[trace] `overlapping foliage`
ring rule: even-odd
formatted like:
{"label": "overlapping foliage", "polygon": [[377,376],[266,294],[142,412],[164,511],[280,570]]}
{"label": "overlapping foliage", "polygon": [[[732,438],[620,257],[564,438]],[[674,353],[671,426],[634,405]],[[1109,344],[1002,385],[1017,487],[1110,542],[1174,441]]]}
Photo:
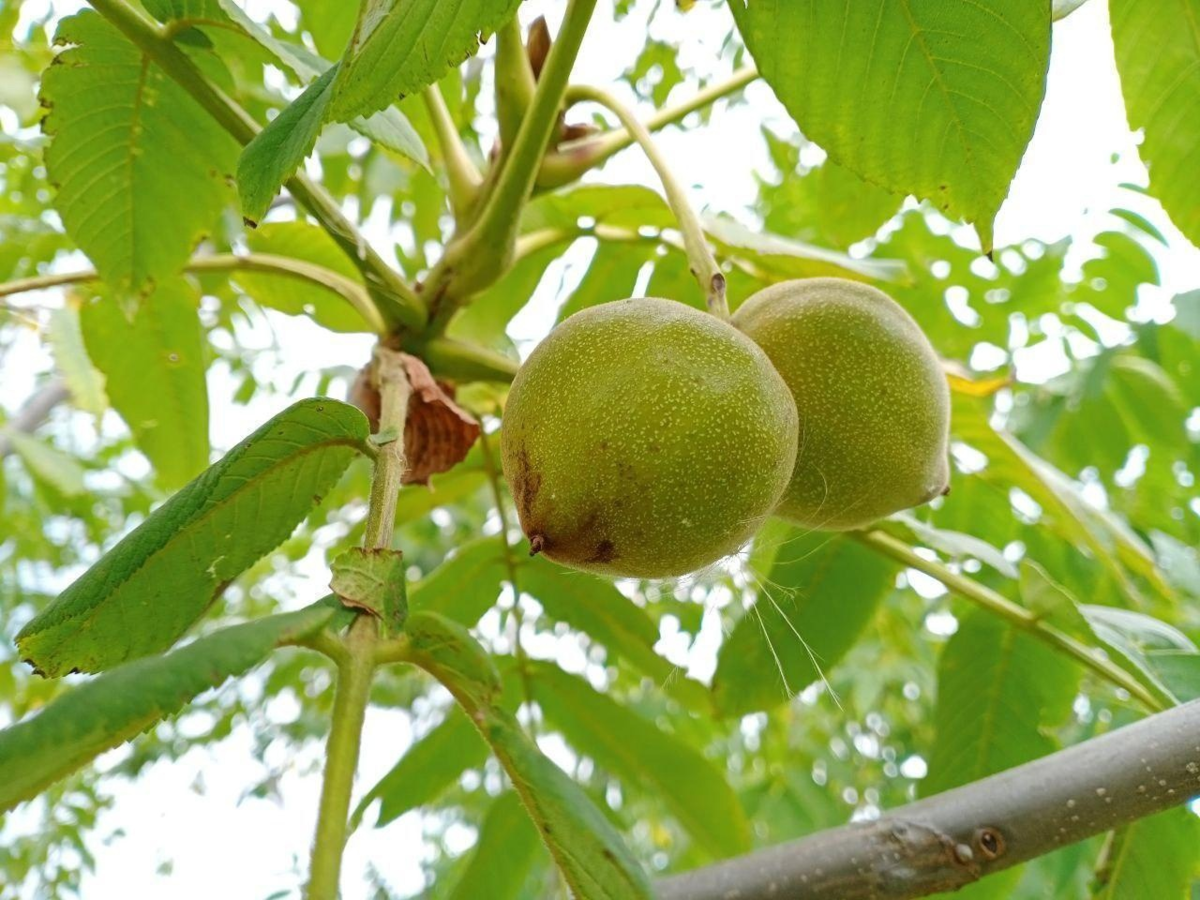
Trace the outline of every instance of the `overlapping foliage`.
{"label": "overlapping foliage", "polygon": [[[432,896],[526,898],[556,896],[555,859],[581,897],[636,897],[648,878],[845,822],[1019,763],[1200,693],[1200,505],[1194,483],[1200,463],[1200,291],[1163,296],[1160,261],[1197,235],[1195,76],[1196,0],[1159,9],[1120,0],[1110,3],[1119,74],[1150,177],[1086,235],[991,248],[991,225],[1035,125],[1052,34],[1047,4],[970,2],[925,14],[919,4],[752,3],[695,11],[729,34],[720,69],[749,52],[799,128],[763,127],[764,168],[746,207],[710,211],[704,229],[726,267],[732,304],[780,279],[834,273],[879,284],[913,313],[947,363],[955,393],[953,494],[880,528],[887,540],[803,533],[774,522],[739,559],[675,584],[615,584],[528,559],[518,544],[494,457],[503,385],[462,384],[459,398],[492,432],[453,471],[399,493],[396,542],[409,566],[408,606],[427,641],[423,666],[470,698],[468,718],[412,668],[385,669],[373,699],[410,717],[421,735],[361,800],[357,827],[386,827],[402,814],[425,817]],[[413,281],[428,276],[453,228],[439,125],[417,93],[432,80],[475,166],[493,156],[484,66],[461,58],[504,22],[507,4],[430,4],[426,31],[384,14],[387,4],[298,1],[284,15],[254,23],[230,0],[145,2],[178,58],[171,69],[95,12],[37,22],[16,3],[2,9],[6,127],[0,151],[0,279],[77,269],[81,250],[105,280],[0,302],[3,377],[27,394],[64,384],[69,398],[45,422],[20,422],[14,395],[0,426],[0,632],[25,643],[0,649],[0,717],[21,721],[62,692],[62,700],[0,738],[0,760],[51,736],[75,703],[125,738],[207,686],[258,663],[292,618],[216,628],[313,601],[312,585],[287,577],[299,560],[323,568],[360,540],[369,468],[350,459],[367,438],[362,417],[332,401],[306,401],[166,501],[209,461],[207,408],[280,411],[292,398],[345,394],[360,358],[317,372],[293,349],[262,340],[282,313],[346,333],[373,328],[345,299],[378,287],[280,189],[313,151],[323,188],[340,204],[387,226],[401,270]],[[617,183],[603,171],[592,183],[539,192],[520,214],[519,258],[450,322],[449,335],[515,358],[513,318],[561,316],[638,291],[703,305],[667,207],[652,189]],[[975,897],[1132,896],[1152,877],[1156,896],[1183,895],[1200,864],[1195,820],[1181,811],[1141,822],[1110,840],[1067,849],[972,887]],[[69,893],[93,861],[90,827],[116,779],[86,776],[37,801],[32,829],[1,829],[0,897]],[[134,740],[109,777],[227,735],[244,713],[260,738],[305,745],[322,737],[330,698],[306,696],[323,665],[314,655],[274,656],[257,677],[265,695],[302,699],[305,713],[285,727],[249,713],[249,692],[227,687],[195,704],[207,727],[181,734],[168,722]],[[625,76],[635,93],[669,105],[722,75],[684,70],[659,40],[640,45],[644,20],[668,35],[685,13],[650,3],[615,4],[637,41]],[[1036,615],[1047,630],[1107,651],[1118,680],[936,582],[955,575]],[[190,65],[266,126],[243,152],[177,78]],[[50,671],[91,670],[168,647],[220,595],[194,644],[105,674],[76,690],[30,676],[19,655]],[[330,271],[323,282],[267,268],[229,273],[187,262],[248,251]],[[99,611],[96,625],[40,651],[29,642],[76,607]],[[109,743],[77,730],[44,764],[61,775]],[[136,580],[169,555],[182,596],[164,598]],[[161,677],[162,694],[105,707],[105,691]],[[535,751],[535,739],[566,745],[570,777]],[[46,846],[83,847],[78,867],[45,865]],[[448,837],[457,824],[479,829],[475,849],[457,856]],[[288,420],[328,405],[337,421]],[[30,328],[45,334],[52,356],[31,348]],[[985,247],[937,211],[975,225]],[[109,561],[61,592],[106,550]],[[478,664],[465,676],[447,645]],[[809,139],[829,155],[813,167]],[[220,429],[224,447],[245,433]]]}

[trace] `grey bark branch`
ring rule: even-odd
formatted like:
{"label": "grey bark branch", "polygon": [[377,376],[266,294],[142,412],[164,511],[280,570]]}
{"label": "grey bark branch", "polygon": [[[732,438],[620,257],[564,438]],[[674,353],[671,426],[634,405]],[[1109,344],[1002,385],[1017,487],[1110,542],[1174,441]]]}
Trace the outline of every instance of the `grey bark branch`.
{"label": "grey bark branch", "polygon": [[0,459],[4,458],[12,452],[12,445],[2,431],[13,431],[23,433],[32,432],[46,420],[50,412],[60,403],[67,399],[68,391],[65,384],[61,379],[55,378],[34,393],[18,413],[2,425],[0,432]]}
{"label": "grey bark branch", "polygon": [[658,886],[658,900],[902,900],[955,890],[979,878],[1188,801],[1200,793],[1200,701],[1193,701],[1039,760],[899,808],[874,821],[854,823],[662,880]]}

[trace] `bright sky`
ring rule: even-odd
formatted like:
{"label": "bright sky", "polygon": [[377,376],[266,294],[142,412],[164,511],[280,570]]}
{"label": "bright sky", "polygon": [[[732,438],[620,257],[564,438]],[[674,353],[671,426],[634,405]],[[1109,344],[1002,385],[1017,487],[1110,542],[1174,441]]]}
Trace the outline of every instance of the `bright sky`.
{"label": "bright sky", "polygon": [[[115,802],[96,830],[104,845],[95,847],[97,868],[85,881],[84,896],[96,900],[167,896],[177,899],[296,897],[305,867],[319,793],[319,748],[294,761],[279,787],[287,807],[272,800],[242,799],[244,790],[265,774],[253,759],[249,730],[243,726],[217,747],[189,752],[180,762],[152,766],[135,785],[114,786]],[[1146,183],[1126,121],[1112,55],[1105,3],[1091,2],[1056,27],[1048,93],[1036,134],[997,225],[997,245],[1032,237],[1052,241],[1070,233],[1083,239],[1106,226],[1106,210],[1121,205],[1145,214],[1169,236],[1170,250],[1158,254],[1166,287],[1145,296],[1145,315],[1161,316],[1165,298],[1200,285],[1200,253],[1178,234],[1154,201],[1118,187],[1121,182]],[[782,131],[792,127],[770,91],[760,83],[748,89],[749,105],[720,111],[706,128],[689,132],[669,131],[659,139],[697,206],[736,211],[754,197],[753,171],[767,167],[758,127],[766,121]],[[365,827],[352,837],[346,854],[344,900],[360,900],[367,895],[362,874],[371,864],[398,895],[420,889],[421,820],[411,814],[380,831]],[[358,364],[368,356],[367,338],[331,335],[302,320],[271,315],[274,338],[289,351],[263,364],[277,365],[272,380],[284,387],[304,368]],[[576,71],[576,80],[612,86],[646,31],[645,10],[613,25],[610,0],[602,0]],[[648,30],[656,37],[679,44],[682,64],[709,75],[730,19],[723,5],[701,5],[685,17],[665,10]],[[368,717],[358,786],[369,787],[392,765],[413,737],[407,714],[372,709]],[[569,286],[581,278],[591,251],[584,241],[550,271],[530,308],[515,321],[512,333],[526,349],[548,329],[559,283]],[[227,448],[276,409],[230,406],[228,374],[218,371],[213,375],[214,444]],[[7,360],[4,405],[14,407],[32,390],[33,374],[50,364],[32,336]],[[604,180],[655,185],[651,168],[636,151],[625,151],[606,168]],[[521,8],[524,20],[544,11],[554,27],[562,5],[546,0],[527,0]],[[373,220],[367,233],[383,248],[388,240],[386,224]],[[35,17],[51,0],[26,0],[22,16]],[[266,346],[273,338],[265,325],[243,337]],[[283,722],[296,713],[280,702],[269,712]],[[253,0],[248,7],[257,15],[275,7],[271,0]],[[51,3],[59,15],[75,11],[78,0]],[[1047,359],[1035,362],[1040,375],[1052,374],[1057,362]],[[321,573],[313,571],[310,597],[320,590]],[[55,303],[58,297],[46,293],[38,302]],[[472,835],[460,834],[465,849]],[[634,99],[622,84],[616,91]]]}

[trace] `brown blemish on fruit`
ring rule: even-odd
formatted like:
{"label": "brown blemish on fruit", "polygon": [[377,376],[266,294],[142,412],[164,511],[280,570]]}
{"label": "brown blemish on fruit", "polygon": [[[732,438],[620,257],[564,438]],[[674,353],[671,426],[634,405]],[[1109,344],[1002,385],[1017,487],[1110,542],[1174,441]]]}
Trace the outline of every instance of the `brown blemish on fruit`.
{"label": "brown blemish on fruit", "polygon": [[617,558],[616,549],[612,541],[606,538],[601,540],[597,543],[593,552],[586,562],[603,564],[611,562]]}

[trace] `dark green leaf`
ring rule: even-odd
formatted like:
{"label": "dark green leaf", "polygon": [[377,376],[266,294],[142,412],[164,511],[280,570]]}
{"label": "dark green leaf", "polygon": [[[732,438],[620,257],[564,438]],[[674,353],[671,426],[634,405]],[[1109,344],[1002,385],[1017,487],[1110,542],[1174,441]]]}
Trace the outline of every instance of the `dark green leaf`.
{"label": "dark green leaf", "polygon": [[47,675],[56,676],[74,670],[92,672],[169,647],[203,612],[229,581],[284,539],[339,479],[356,451],[361,451],[367,436],[366,416],[354,408],[326,398],[300,401],[274,418],[160,507],[28,624],[16,638],[21,656]]}
{"label": "dark green leaf", "polygon": [[578,900],[648,900],[654,895],[648,879],[606,817],[597,809],[578,785],[542,753],[508,713],[491,710],[479,727],[511,779],[542,838],[555,858],[567,883]]}
{"label": "dark green leaf", "polygon": [[303,636],[324,625],[335,613],[335,605],[323,602],[294,613],[280,615],[224,629],[169,654],[132,662],[68,691],[38,714],[0,733],[0,769],[6,773],[0,784],[0,812],[36,795],[48,785],[88,762],[104,751],[129,740],[159,720],[173,714],[199,693],[221,684],[226,678],[239,676],[262,661],[276,646]]}
{"label": "dark green leaf", "polygon": [[435,801],[467,770],[481,766],[489,756],[488,748],[464,712],[456,706],[449,711],[443,721],[425,736],[415,741],[390,771],[362,798],[352,819],[360,822],[367,807],[376,800],[381,801],[376,827],[382,827],[409,811],[423,807]]}
{"label": "dark green leaf", "polygon": [[713,683],[714,700],[723,714],[734,716],[772,708],[785,702],[834,667],[860,636],[894,583],[896,566],[846,536],[790,527],[775,539],[779,543],[769,569],[757,578],[758,595],[754,606],[745,612],[721,647]]}
{"label": "dark green leaf", "polygon": [[307,87],[304,92],[276,116],[242,151],[237,168],[237,181],[243,214],[251,223],[256,223],[264,217],[272,201],[282,186],[311,153],[325,120],[325,112],[332,95],[332,89],[337,70],[332,66]]}
{"label": "dark green leaf", "polygon": [[943,650],[938,669],[938,693],[935,719],[936,735],[927,778],[920,787],[923,795],[935,794],[1041,757],[1057,749],[1056,743],[1043,729],[1060,723],[1069,713],[1081,675],[1078,668],[1055,650],[988,612],[973,610],[960,618],[959,628]]}
{"label": "dark green leaf", "polygon": [[336,558],[331,565],[332,576],[331,589],[347,606],[368,611],[382,619],[386,635],[396,635],[403,629],[408,611],[406,596],[405,566],[402,553],[395,550],[351,548]]}
{"label": "dark green leaf", "polygon": [[591,758],[628,784],[637,785],[662,801],[698,844],[715,859],[749,850],[750,832],[745,813],[721,772],[686,742],[595,690],[585,681],[550,664],[538,664],[534,670],[534,692],[550,726],[560,731],[578,752]]}
{"label": "dark green leaf", "polygon": [[508,791],[498,797],[489,808],[480,830],[475,846],[466,857],[460,870],[452,880],[452,886],[446,893],[437,895],[447,900],[520,900],[523,888],[537,862],[546,858],[538,835],[515,792]]}

